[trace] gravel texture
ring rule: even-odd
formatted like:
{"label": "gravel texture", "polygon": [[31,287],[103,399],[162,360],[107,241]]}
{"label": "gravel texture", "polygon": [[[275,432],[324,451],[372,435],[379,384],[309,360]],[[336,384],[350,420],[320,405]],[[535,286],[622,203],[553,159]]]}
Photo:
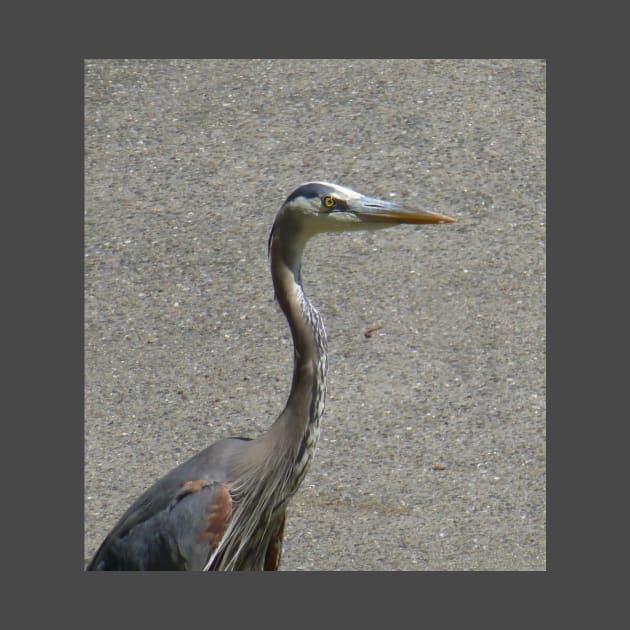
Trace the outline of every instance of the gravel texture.
{"label": "gravel texture", "polygon": [[[85,66],[85,562],[131,501],[154,480],[214,440],[229,435],[257,436],[269,426],[283,406],[291,380],[292,354],[289,332],[273,297],[266,252],[268,232],[280,203],[301,182],[316,179],[338,182],[363,192],[455,216],[456,224],[319,236],[307,248],[303,271],[304,287],[323,315],[329,337],[329,395],[314,463],[289,509],[282,570],[544,570],[546,550],[545,451],[545,63],[540,60],[156,60],[152,61],[88,60]],[[370,326],[382,326],[368,338],[363,333]]]}

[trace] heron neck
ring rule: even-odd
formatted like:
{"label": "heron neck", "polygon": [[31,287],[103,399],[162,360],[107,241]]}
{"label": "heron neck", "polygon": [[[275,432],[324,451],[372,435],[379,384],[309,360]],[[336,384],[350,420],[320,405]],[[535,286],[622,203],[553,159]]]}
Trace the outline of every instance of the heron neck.
{"label": "heron neck", "polygon": [[318,312],[312,305],[303,290],[300,274],[303,254],[306,238],[300,238],[299,231],[291,230],[291,237],[287,239],[286,226],[276,225],[270,245],[271,270],[276,298],[289,324],[294,346],[294,368],[291,388],[285,408],[272,428],[289,438],[284,440],[285,446],[302,451],[305,438],[313,440],[317,439],[320,418],[323,412],[325,395],[327,364],[327,344],[325,330]]}

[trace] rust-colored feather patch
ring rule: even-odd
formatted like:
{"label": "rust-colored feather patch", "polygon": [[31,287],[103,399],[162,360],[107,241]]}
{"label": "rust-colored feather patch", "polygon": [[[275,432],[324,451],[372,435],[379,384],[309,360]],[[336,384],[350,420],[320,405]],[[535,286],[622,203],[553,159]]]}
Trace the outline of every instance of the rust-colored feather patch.
{"label": "rust-colored feather patch", "polygon": [[217,547],[227,528],[232,515],[232,498],[226,485],[222,483],[216,482],[216,494],[209,508],[206,530],[201,534],[201,540],[208,540],[212,550]]}

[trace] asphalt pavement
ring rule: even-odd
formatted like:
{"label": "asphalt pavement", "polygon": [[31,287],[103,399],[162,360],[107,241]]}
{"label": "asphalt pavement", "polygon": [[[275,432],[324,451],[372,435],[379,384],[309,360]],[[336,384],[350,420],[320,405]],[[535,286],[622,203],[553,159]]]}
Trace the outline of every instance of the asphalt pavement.
{"label": "asphalt pavement", "polygon": [[292,351],[289,330],[274,300],[267,260],[267,239],[274,215],[285,197],[303,181],[327,179],[376,196],[454,216],[455,224],[317,236],[307,247],[303,270],[304,288],[323,316],[329,339],[329,390],[320,439],[312,467],[289,508],[282,570],[544,570],[546,565],[545,356],[546,203],[545,62],[538,60],[87,60],[85,74],[85,562],[133,499],[157,478],[216,439],[231,435],[257,436],[269,426],[283,407],[291,381]]}

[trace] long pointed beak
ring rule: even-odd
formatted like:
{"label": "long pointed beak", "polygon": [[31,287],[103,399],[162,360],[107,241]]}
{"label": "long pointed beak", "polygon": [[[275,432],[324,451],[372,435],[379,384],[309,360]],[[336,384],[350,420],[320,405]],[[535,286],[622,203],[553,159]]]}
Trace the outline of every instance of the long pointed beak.
{"label": "long pointed beak", "polygon": [[349,210],[355,214],[361,221],[375,223],[379,223],[385,225],[390,224],[428,224],[451,223],[457,220],[448,216],[433,212],[417,209],[411,209],[392,202],[385,201],[380,199],[367,197],[361,197],[351,203]]}

